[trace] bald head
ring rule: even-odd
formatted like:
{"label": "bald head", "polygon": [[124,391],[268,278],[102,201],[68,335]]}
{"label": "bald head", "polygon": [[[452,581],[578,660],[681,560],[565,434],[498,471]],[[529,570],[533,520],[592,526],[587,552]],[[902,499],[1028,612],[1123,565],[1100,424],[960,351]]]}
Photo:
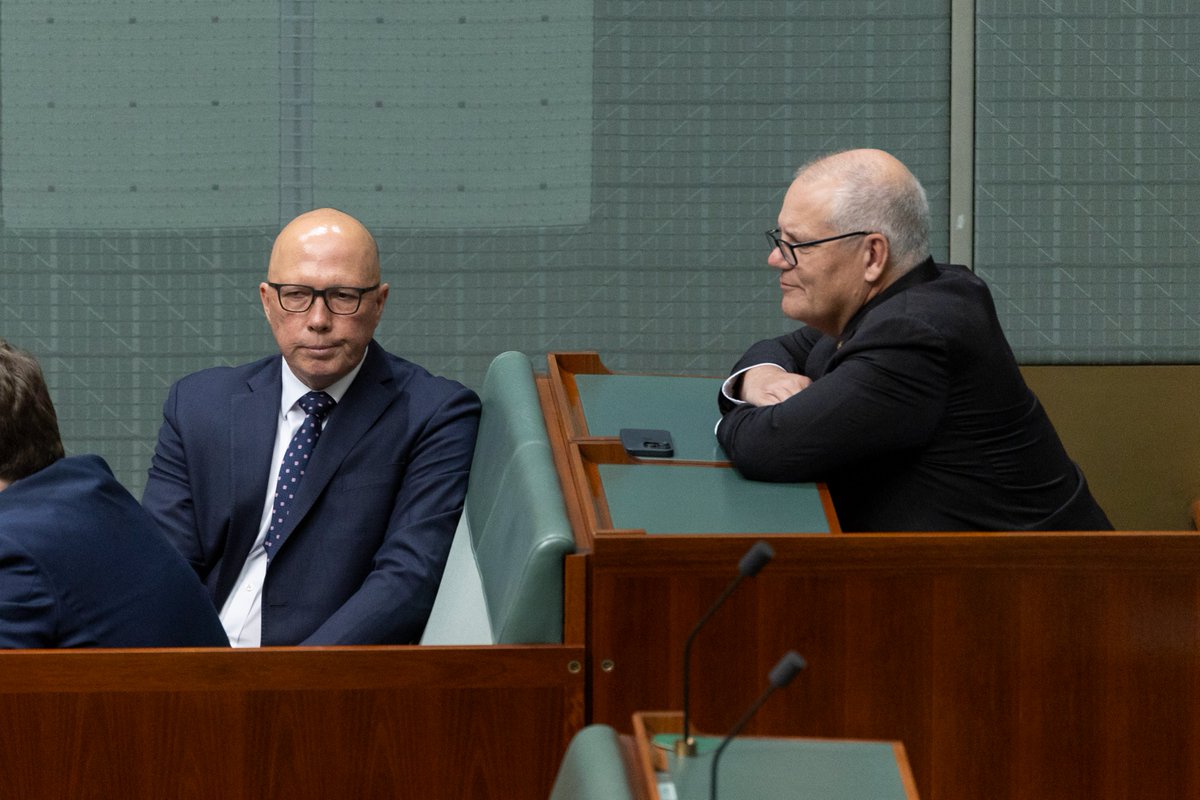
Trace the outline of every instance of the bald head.
{"label": "bald head", "polygon": [[[351,372],[364,357],[382,315],[389,289],[387,284],[380,282],[380,262],[376,242],[364,226],[354,218],[335,209],[324,208],[304,213],[286,225],[274,242],[268,267],[268,280],[260,284],[261,304],[279,348],[293,374],[311,389],[324,389]],[[288,308],[284,308],[284,293],[294,298]]]}
{"label": "bald head", "polygon": [[903,163],[887,152],[875,149],[853,149],[821,157],[801,167],[796,174],[796,184],[827,184],[832,186],[828,223],[832,228],[843,231],[858,230],[879,231],[888,238],[892,274],[904,273],[929,256],[929,207],[924,188]]}
{"label": "bald head", "polygon": [[363,286],[377,283],[380,278],[380,262],[376,242],[364,225],[352,216],[333,208],[320,208],[301,214],[286,225],[277,236],[272,249],[268,269],[268,280],[279,281],[276,272],[280,265],[336,250],[339,261],[352,263],[363,270]]}

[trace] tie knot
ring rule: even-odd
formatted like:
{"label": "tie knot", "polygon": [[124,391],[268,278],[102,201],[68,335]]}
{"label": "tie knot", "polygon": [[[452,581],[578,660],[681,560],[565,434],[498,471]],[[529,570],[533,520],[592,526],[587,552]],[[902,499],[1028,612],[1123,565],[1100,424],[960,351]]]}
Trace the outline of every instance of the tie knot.
{"label": "tie knot", "polygon": [[329,395],[322,391],[311,391],[304,395],[298,400],[298,404],[305,411],[307,415],[314,415],[318,418],[322,418],[336,405],[336,401]]}

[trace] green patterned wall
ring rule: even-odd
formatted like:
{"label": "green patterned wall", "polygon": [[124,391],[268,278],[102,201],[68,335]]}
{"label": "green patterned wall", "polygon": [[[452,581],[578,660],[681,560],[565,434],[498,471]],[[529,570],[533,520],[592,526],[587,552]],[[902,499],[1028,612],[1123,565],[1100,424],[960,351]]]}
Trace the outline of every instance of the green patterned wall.
{"label": "green patterned wall", "polygon": [[1194,0],[1057,0],[977,0],[976,203],[975,270],[991,283],[1013,348],[1028,362],[1194,362],[1200,359],[1200,12]]}
{"label": "green patterned wall", "polygon": [[[763,242],[795,166],[816,153],[853,146],[879,146],[899,154],[927,185],[934,210],[934,252],[946,256],[951,136],[950,115],[950,0],[513,0],[370,2],[113,2],[2,0],[0,27],[0,334],[43,360],[70,452],[100,452],[135,493],[140,492],[169,383],[194,369],[255,359],[273,347],[256,300],[273,234],[294,212],[334,204],[362,218],[377,234],[392,295],[377,337],[387,348],[477,387],[492,356],[503,350],[598,349],[612,368],[718,374],[754,339],[786,330]],[[1193,358],[1198,330],[1190,214],[1196,214],[1196,24],[1177,1],[1175,21],[1151,30],[1148,8],[1107,0],[1084,14],[1044,3],[995,12],[979,3],[976,268],[993,282],[1017,354],[1039,360],[1143,360]],[[1109,162],[1110,184],[1084,175],[1090,196],[1070,195],[1071,166]],[[1065,58],[1084,62],[1071,78]]]}

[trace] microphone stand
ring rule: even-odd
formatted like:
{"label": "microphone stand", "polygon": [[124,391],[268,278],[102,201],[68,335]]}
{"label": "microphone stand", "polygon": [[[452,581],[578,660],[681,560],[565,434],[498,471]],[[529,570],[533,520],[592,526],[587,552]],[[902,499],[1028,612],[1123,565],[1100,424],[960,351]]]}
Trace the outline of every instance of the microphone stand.
{"label": "microphone stand", "polygon": [[692,645],[699,631],[745,578],[755,576],[774,556],[774,550],[767,542],[760,540],[749,549],[739,562],[739,574],[728,586],[696,624],[685,641],[683,679],[683,726],[681,739],[676,740],[674,747],[675,754],[680,757],[690,757],[696,754],[694,738],[690,734],[690,658]]}
{"label": "microphone stand", "polygon": [[710,774],[710,800],[717,800],[717,772],[719,760],[726,747],[765,702],[772,692],[787,685],[806,664],[805,660],[794,651],[788,651],[770,672],[768,686],[751,707],[746,711],[714,752]]}

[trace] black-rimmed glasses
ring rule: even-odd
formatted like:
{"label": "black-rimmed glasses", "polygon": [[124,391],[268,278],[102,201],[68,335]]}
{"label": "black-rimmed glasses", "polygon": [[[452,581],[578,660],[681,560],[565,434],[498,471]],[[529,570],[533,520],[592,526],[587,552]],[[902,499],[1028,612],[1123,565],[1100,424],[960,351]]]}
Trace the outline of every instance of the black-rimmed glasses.
{"label": "black-rimmed glasses", "polygon": [[339,315],[353,315],[358,311],[363,295],[379,288],[379,284],[362,288],[354,287],[334,286],[323,289],[317,289],[311,286],[296,284],[284,284],[270,282],[266,284],[276,290],[281,307],[286,311],[294,313],[302,313],[308,311],[316,297],[320,296],[331,313]]}
{"label": "black-rimmed glasses", "polygon": [[791,266],[796,266],[797,262],[795,251],[802,248],[806,248],[825,243],[856,236],[869,235],[871,231],[857,231],[820,239],[797,243],[786,242],[777,236],[781,231],[778,227],[765,233],[773,248],[777,248],[786,263]]}

